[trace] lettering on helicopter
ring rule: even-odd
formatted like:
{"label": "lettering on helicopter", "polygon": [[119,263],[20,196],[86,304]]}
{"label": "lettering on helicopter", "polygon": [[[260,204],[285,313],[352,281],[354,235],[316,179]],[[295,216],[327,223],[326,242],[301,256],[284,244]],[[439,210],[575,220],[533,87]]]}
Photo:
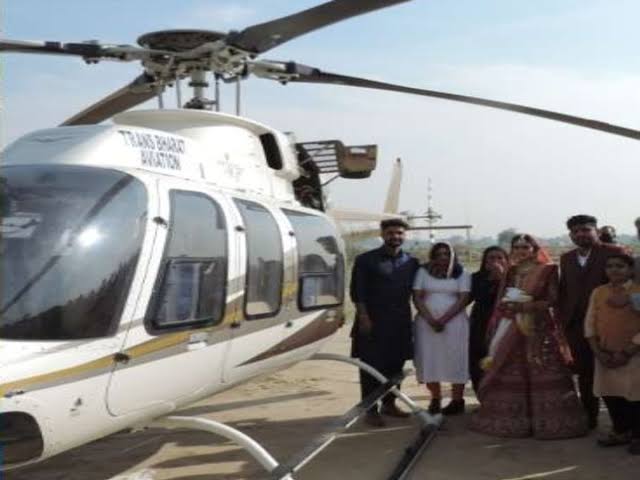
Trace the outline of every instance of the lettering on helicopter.
{"label": "lettering on helicopter", "polygon": [[172,136],[132,131],[119,128],[118,132],[127,147],[137,149],[140,153],[140,159],[141,165],[145,167],[158,168],[173,170],[181,170],[181,157],[185,154],[186,148],[185,141]]}

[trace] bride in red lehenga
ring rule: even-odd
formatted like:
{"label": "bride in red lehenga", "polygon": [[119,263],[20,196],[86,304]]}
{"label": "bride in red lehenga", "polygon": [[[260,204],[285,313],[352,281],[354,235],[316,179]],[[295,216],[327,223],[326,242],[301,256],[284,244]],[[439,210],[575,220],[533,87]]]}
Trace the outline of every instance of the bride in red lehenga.
{"label": "bride in red lehenga", "polygon": [[553,317],[551,307],[557,299],[558,270],[535,239],[527,234],[519,234],[512,239],[511,250],[513,265],[508,272],[500,296],[502,300],[494,313],[490,328],[493,333],[489,349],[489,356],[482,361],[486,372],[480,385],[478,395],[481,405],[471,418],[471,429],[486,434],[504,437],[523,437],[532,436],[539,439],[554,439],[576,437],[587,433],[586,417],[578,399],[568,367],[570,354],[560,328]]}

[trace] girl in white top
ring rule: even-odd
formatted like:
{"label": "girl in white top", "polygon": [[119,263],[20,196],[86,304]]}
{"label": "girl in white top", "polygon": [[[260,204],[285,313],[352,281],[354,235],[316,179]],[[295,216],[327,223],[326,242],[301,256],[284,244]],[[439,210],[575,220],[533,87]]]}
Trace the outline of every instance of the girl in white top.
{"label": "girl in white top", "polygon": [[[432,399],[428,409],[431,414],[442,412],[447,415],[463,413],[465,407],[463,395],[465,383],[469,380],[468,365],[468,352],[469,322],[465,309],[471,287],[470,277],[458,262],[454,251],[448,243],[436,243],[432,248],[429,255],[429,262],[418,270],[414,282],[414,303],[418,311],[414,324],[415,361],[418,382],[426,384]],[[452,383],[452,401],[441,411],[441,389],[440,382]]]}

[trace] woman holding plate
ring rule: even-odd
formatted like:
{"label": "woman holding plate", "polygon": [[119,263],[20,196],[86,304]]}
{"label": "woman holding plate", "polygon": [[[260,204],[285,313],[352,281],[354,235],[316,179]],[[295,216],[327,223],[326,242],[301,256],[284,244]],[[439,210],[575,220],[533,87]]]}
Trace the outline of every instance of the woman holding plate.
{"label": "woman holding plate", "polygon": [[518,234],[511,240],[511,258],[513,265],[508,271],[489,330],[492,334],[488,356],[483,362],[486,372],[480,385],[478,396],[482,407],[471,418],[471,428],[479,432],[502,437],[523,437],[532,436],[539,439],[552,439],[576,437],[587,433],[586,417],[577,397],[569,368],[570,354],[561,330],[550,309],[557,299],[558,275],[557,266],[550,263],[549,257],[532,235]]}

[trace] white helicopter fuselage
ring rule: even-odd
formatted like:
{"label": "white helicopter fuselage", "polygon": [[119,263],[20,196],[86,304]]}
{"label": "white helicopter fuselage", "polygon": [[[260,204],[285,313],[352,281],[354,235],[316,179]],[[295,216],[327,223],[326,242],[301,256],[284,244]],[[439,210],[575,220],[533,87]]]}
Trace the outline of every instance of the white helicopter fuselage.
{"label": "white helicopter fuselage", "polygon": [[15,178],[15,188],[5,193],[9,201],[2,225],[3,259],[12,252],[22,256],[3,266],[3,282],[8,290],[0,317],[0,413],[4,420],[5,468],[35,462],[128,427],[141,425],[254,376],[279,369],[312,356],[343,323],[344,249],[333,222],[321,212],[300,206],[291,184],[300,174],[294,146],[287,135],[239,117],[204,111],[164,110],[129,112],[116,116],[112,125],[62,127],[34,132],[11,144],[2,155],[2,178]]}

